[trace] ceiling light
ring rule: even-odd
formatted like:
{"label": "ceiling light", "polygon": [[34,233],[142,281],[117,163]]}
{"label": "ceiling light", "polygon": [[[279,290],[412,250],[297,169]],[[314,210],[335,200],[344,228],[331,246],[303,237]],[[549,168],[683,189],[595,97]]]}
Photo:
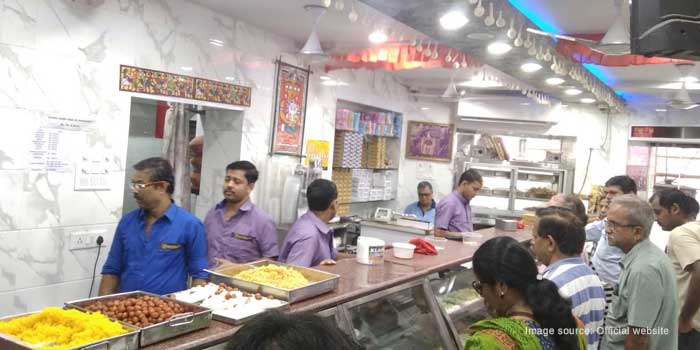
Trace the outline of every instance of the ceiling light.
{"label": "ceiling light", "polygon": [[304,46],[300,51],[301,54],[313,56],[325,56],[325,54],[319,40],[317,33],[317,28],[320,21],[321,16],[325,13],[326,7],[318,5],[307,5],[303,7],[314,18],[314,23],[310,34]]}
{"label": "ceiling light", "polygon": [[596,100],[592,98],[582,98],[580,101],[581,103],[590,104],[595,102]]}
{"label": "ceiling light", "polygon": [[388,36],[387,35],[384,31],[380,30],[376,30],[369,34],[368,38],[370,42],[376,44],[380,44],[384,43],[388,40]]}
{"label": "ceiling light", "polygon": [[700,106],[700,104],[695,104],[691,105],[688,105],[690,106],[683,108],[686,110],[690,110],[695,108],[699,106]]}
{"label": "ceiling light", "polygon": [[541,68],[542,70],[542,65],[533,62],[529,62],[524,64],[520,67],[522,71],[528,73],[532,73],[540,70]]}
{"label": "ceiling light", "polygon": [[467,24],[469,20],[464,14],[463,12],[459,11],[450,11],[440,17],[439,21],[443,29],[448,30],[455,30],[460,28]]}
{"label": "ceiling light", "polygon": [[658,108],[654,110],[657,112],[665,112],[668,110],[666,109]]}
{"label": "ceiling light", "polygon": [[546,79],[546,83],[549,85],[553,85],[554,86],[562,84],[566,81],[565,80],[561,78],[555,77],[550,78]]}
{"label": "ceiling light", "polygon": [[331,80],[326,80],[321,82],[321,84],[325,86],[347,86],[348,84],[341,81]]}
{"label": "ceiling light", "polygon": [[320,78],[320,79],[325,81],[328,80],[332,80],[332,78],[330,77],[325,75],[321,75]]}
{"label": "ceiling light", "polygon": [[489,33],[480,33],[476,32],[478,33],[471,33],[467,34],[467,38],[474,40],[486,41],[494,39],[495,37],[493,34]]}
{"label": "ceiling light", "polygon": [[698,78],[693,76],[687,76],[680,79],[681,82],[685,82],[690,83],[699,81],[698,80]]}
{"label": "ceiling light", "polygon": [[192,67],[188,66],[183,66],[182,65],[181,70],[186,71],[192,71],[193,69]]}
{"label": "ceiling light", "polygon": [[227,76],[226,75],[225,80],[232,81],[236,80],[236,78],[231,76]]}
{"label": "ceiling light", "polygon": [[460,92],[460,96],[464,96],[466,94],[466,90],[461,90]]}
{"label": "ceiling light", "polygon": [[520,103],[520,105],[527,106],[531,105],[529,104],[531,103],[523,102],[525,103]]}
{"label": "ceiling light", "polygon": [[488,52],[494,55],[502,55],[508,52],[512,49],[512,46],[506,43],[502,42],[495,42],[490,44],[489,44],[487,48]]}
{"label": "ceiling light", "polygon": [[564,104],[561,104],[560,107],[564,108],[568,108],[568,105]]}
{"label": "ceiling light", "polygon": [[210,38],[209,41],[210,44],[215,46],[222,47],[224,46],[224,42],[223,41],[218,39]]}
{"label": "ceiling light", "polygon": [[565,94],[570,96],[574,96],[579,95],[583,92],[581,90],[573,88],[571,88],[566,90],[565,89]]}
{"label": "ceiling light", "polygon": [[457,84],[460,86],[476,88],[493,88],[500,87],[504,86],[500,82],[491,80],[478,79],[475,79],[467,81]]}
{"label": "ceiling light", "polygon": [[420,108],[422,111],[426,111],[430,109],[429,107],[422,107]]}

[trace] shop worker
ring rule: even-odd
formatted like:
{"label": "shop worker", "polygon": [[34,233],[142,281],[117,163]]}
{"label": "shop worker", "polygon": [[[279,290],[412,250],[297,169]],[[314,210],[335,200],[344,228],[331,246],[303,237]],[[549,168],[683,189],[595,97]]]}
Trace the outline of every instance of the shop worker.
{"label": "shop worker", "polygon": [[131,186],[134,197],[139,207],[122,217],[117,227],[108,257],[103,267],[99,294],[102,295],[139,290],[161,295],[177,292],[187,289],[188,276],[192,278],[192,285],[204,284],[209,275],[203,270],[207,267],[206,239],[201,221],[187,211],[174,204],[171,198],[174,188],[173,169],[166,159],[158,158],[149,158],[139,162],[133,166],[135,172],[131,178]]}
{"label": "shop worker", "polygon": [[333,244],[333,232],[327,224],[335,216],[337,208],[337,188],[333,182],[325,179],[316,179],[308,187],[306,193],[309,210],[296,221],[287,234],[282,247],[279,262],[305,267],[321,265],[334,265],[337,254]]}
{"label": "shop worker", "polygon": [[470,202],[482,187],[483,183],[482,176],[474,169],[470,169],[461,174],[457,188],[451,193],[444,198],[437,204],[435,218],[435,235],[439,237],[446,237],[456,239],[461,239],[461,232],[474,232]]}
{"label": "shop worker", "polygon": [[255,166],[250,161],[236,161],[227,166],[223,186],[224,199],[209,211],[204,221],[207,240],[209,263],[212,267],[216,266],[221,259],[238,263],[245,263],[264,258],[277,257],[279,253],[278,249],[276,225],[271,217],[251,202],[250,195],[254,188],[259,175]]}
{"label": "shop worker", "polygon": [[[602,219],[594,222],[586,226],[586,240],[596,242],[596,247],[591,260],[594,269],[608,290],[612,290],[618,282],[621,271],[621,264],[624,254],[622,250],[609,244],[607,235],[605,235],[605,225],[606,219]],[[637,194],[637,187],[635,181],[628,176],[624,175],[611,177],[605,184],[605,197],[609,201],[622,194]]]}
{"label": "shop worker", "polygon": [[583,225],[572,210],[565,207],[552,206],[538,209],[536,213],[538,218],[533,226],[531,245],[537,260],[546,266],[543,277],[553,282],[557,286],[561,296],[571,301],[572,313],[585,324],[587,349],[592,350],[597,350],[602,333],[597,332],[603,325],[605,306],[606,308],[605,296],[602,284],[595,272],[586,264],[581,256],[585,241],[585,233]]}
{"label": "shop worker", "polygon": [[654,212],[647,202],[629,194],[614,198],[609,205],[605,227],[609,245],[622,249],[625,254],[622,263],[623,269],[621,273],[618,286],[615,290],[612,304],[605,321],[605,333],[601,349],[612,350],[667,350],[678,349],[678,322],[676,278],[669,258],[655,245],[648,239],[654,220]]}
{"label": "shop worker", "polygon": [[404,214],[408,214],[415,215],[418,219],[432,223],[434,223],[435,217],[435,212],[436,204],[433,198],[433,192],[432,185],[426,181],[422,181],[417,185],[418,201],[407,206],[404,211]]}
{"label": "shop worker", "polygon": [[674,270],[677,284],[679,308],[679,350],[700,348],[700,314],[698,310],[700,306],[700,222],[694,220],[698,210],[698,202],[681,191],[674,189],[668,189],[654,194],[650,200],[658,224],[666,231],[671,231],[666,251]]}

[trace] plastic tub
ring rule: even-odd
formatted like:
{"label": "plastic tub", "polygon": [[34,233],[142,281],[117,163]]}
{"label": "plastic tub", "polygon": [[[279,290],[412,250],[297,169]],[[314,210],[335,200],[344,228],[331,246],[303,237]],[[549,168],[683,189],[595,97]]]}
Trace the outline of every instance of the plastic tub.
{"label": "plastic tub", "polygon": [[414,251],[416,247],[415,245],[408,243],[393,243],[393,253],[396,258],[407,259],[412,259],[414,254]]}
{"label": "plastic tub", "polygon": [[472,232],[463,232],[461,233],[462,237],[462,240],[463,244],[467,245],[471,245],[475,246],[480,244],[482,240],[483,236],[480,234]]}

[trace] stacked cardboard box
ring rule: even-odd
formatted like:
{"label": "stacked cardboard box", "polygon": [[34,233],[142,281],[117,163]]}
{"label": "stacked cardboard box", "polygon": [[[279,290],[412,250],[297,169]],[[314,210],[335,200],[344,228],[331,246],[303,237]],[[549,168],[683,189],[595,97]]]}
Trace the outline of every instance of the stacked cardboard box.
{"label": "stacked cardboard box", "polygon": [[363,152],[363,166],[369,168],[386,168],[386,139],[382,137],[371,137],[365,144],[365,152]]}
{"label": "stacked cardboard box", "polygon": [[340,132],[335,134],[334,149],[334,166],[344,168],[359,168],[362,164],[362,150],[363,146],[362,137],[360,134],[351,132]]}
{"label": "stacked cardboard box", "polygon": [[338,202],[342,204],[346,203],[350,203],[352,199],[352,175],[350,169],[333,169],[332,176],[333,181],[336,185],[338,193]]}
{"label": "stacked cardboard box", "polygon": [[371,169],[352,169],[352,195],[351,197],[353,202],[358,201],[366,201],[370,200],[370,194],[372,178],[373,173]]}

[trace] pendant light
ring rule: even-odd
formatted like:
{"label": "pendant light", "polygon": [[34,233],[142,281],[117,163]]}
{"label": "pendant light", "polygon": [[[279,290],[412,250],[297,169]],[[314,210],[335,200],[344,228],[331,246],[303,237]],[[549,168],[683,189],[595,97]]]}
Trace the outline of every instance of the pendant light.
{"label": "pendant light", "polygon": [[320,43],[317,32],[317,28],[320,21],[321,16],[325,13],[326,7],[318,5],[309,4],[304,6],[304,9],[312,16],[314,20],[312,29],[310,34],[305,44],[299,53],[306,55],[315,56],[326,56]]}

